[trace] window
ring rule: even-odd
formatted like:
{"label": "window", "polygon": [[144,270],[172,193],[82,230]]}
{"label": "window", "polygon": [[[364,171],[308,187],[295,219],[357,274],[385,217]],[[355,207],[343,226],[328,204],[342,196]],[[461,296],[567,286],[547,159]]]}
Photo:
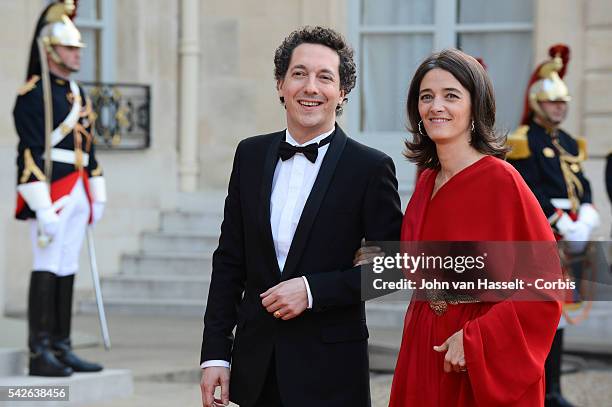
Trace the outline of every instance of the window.
{"label": "window", "polygon": [[471,55],[483,58],[496,92],[497,124],[498,130],[510,130],[518,125],[522,111],[524,94],[532,69],[532,38],[533,0],[519,0],[496,2],[488,0],[458,0],[456,35],[456,46]]}
{"label": "window", "polygon": [[[114,51],[115,47],[114,0],[79,0],[77,4],[77,16],[74,22],[81,33],[83,41],[86,45],[81,54],[81,70],[73,77],[81,81],[96,82],[100,81],[107,82],[115,80],[115,62]],[[50,3],[54,1],[46,1]]]}
{"label": "window", "polygon": [[518,124],[522,107],[524,91],[530,74],[532,53],[531,40],[532,36],[533,0],[494,1],[486,0],[357,0],[350,3],[350,39],[355,48],[359,72],[359,79],[350,113],[351,130],[363,133],[405,133],[406,120],[405,100],[410,80],[419,63],[433,51],[451,47],[455,47],[484,60],[495,88],[498,113],[497,126],[499,130],[510,130]]}

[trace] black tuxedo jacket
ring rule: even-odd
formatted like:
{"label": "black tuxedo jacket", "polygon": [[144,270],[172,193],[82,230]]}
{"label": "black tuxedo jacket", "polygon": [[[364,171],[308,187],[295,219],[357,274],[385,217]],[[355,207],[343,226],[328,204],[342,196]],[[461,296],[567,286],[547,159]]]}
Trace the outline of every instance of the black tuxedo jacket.
{"label": "black tuxedo jacket", "polygon": [[[275,362],[279,389],[284,405],[289,407],[342,406],[360,407],[370,405],[367,344],[368,332],[366,324],[364,303],[361,298],[360,267],[351,267],[355,251],[360,247],[361,239],[380,241],[399,240],[402,217],[393,161],[383,153],[352,140],[336,125],[336,130],[302,214],[282,274],[278,267],[270,224],[270,201],[273,177],[278,160],[278,148],[285,135],[285,131],[244,139],[237,147],[226,200],[219,244],[213,256],[213,270],[205,315],[201,361],[216,359],[231,360],[230,399],[242,407],[249,407],[257,400],[271,360]],[[259,295],[279,282],[301,276],[307,277],[313,298],[313,307],[291,321],[277,320],[264,309]]]}

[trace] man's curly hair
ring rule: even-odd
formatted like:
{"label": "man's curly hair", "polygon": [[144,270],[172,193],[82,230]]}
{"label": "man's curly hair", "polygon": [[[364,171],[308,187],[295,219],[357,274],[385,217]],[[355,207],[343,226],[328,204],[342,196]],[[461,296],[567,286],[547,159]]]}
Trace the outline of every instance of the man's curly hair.
{"label": "man's curly hair", "polygon": [[[294,31],[286,37],[280,46],[276,50],[274,58],[275,67],[274,74],[277,81],[284,79],[288,69],[293,51],[298,46],[305,43],[312,44],[318,44],[326,46],[335,51],[339,56],[340,89],[345,92],[345,97],[354,88],[356,81],[356,67],[353,58],[353,50],[347,43],[342,35],[332,29],[319,26],[312,27],[307,26]],[[336,108],[336,114],[340,115],[342,112],[343,105],[347,98]],[[280,101],[284,104],[284,98],[280,96]]]}

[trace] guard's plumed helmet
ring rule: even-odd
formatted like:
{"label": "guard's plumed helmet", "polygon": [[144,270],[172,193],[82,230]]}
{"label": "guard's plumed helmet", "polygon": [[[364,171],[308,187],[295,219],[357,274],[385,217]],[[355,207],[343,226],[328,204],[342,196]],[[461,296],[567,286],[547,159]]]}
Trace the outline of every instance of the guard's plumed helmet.
{"label": "guard's plumed helmet", "polygon": [[76,9],[76,5],[74,0],[65,0],[62,2],[56,2],[50,5],[44,10],[39,19],[37,24],[32,42],[27,78],[33,75],[40,75],[40,56],[38,51],[37,40],[39,36],[42,40],[46,51],[56,63],[63,64],[63,62],[53,47],[57,45],[82,48],[86,46],[81,39],[81,34],[72,21],[75,15]]}
{"label": "guard's plumed helmet", "polygon": [[527,90],[523,115],[521,120],[522,124],[528,124],[532,111],[543,117],[546,117],[538,102],[551,101],[562,101],[567,102],[571,100],[567,86],[563,80],[567,69],[567,65],[569,61],[570,51],[568,46],[564,44],[557,44],[550,47],[549,52],[550,59],[542,63],[536,68],[531,77]]}

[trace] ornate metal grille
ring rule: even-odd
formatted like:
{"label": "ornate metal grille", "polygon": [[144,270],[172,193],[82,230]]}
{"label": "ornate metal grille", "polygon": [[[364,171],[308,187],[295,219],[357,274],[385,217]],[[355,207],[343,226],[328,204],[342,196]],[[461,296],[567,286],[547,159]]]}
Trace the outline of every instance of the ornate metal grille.
{"label": "ornate metal grille", "polygon": [[81,84],[92,101],[92,107],[96,114],[95,133],[96,148],[106,150],[126,150],[145,149],[150,146],[150,86],[144,85],[113,83],[91,83],[85,82]]}

